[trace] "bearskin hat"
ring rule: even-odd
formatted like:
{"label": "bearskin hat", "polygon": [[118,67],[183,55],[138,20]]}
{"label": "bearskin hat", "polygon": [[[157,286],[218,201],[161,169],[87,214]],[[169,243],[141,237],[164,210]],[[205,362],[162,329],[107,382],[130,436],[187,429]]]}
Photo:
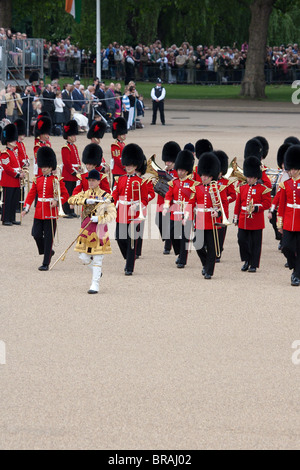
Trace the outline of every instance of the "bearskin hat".
{"label": "bearskin hat", "polygon": [[99,167],[102,161],[103,152],[101,147],[95,143],[91,143],[86,146],[83,151],[82,158],[82,162],[85,164],[89,164],[96,165],[96,167]]}
{"label": "bearskin hat", "polygon": [[48,111],[42,111],[42,112],[38,114],[37,119],[38,120],[43,117],[46,117],[50,119],[51,121],[52,122],[50,114]]}
{"label": "bearskin hat", "polygon": [[287,150],[284,156],[284,164],[285,170],[289,171],[289,170],[293,169],[300,170],[300,144],[296,145],[291,145]]}
{"label": "bearskin hat", "polygon": [[266,138],[262,136],[256,136],[255,139],[257,139],[261,144],[263,148],[262,160],[263,159],[265,159],[268,154],[269,150],[269,144]]}
{"label": "bearskin hat", "polygon": [[287,137],[284,141],[284,143],[291,143],[292,145],[296,145],[300,144],[300,142],[298,138],[294,136],[291,136]]}
{"label": "bearskin hat", "polygon": [[37,152],[37,164],[39,168],[47,167],[51,167],[54,171],[55,170],[57,166],[57,162],[56,157],[54,150],[50,147],[40,147]]}
{"label": "bearskin hat", "polygon": [[228,169],[228,160],[229,160],[227,155],[224,151],[220,150],[219,150],[212,152],[216,155],[220,162],[221,171],[222,175],[225,175],[227,173]]}
{"label": "bearskin hat", "polygon": [[277,164],[280,169],[281,169],[284,162],[284,156],[287,150],[292,144],[290,143],[283,143],[279,148],[277,152]]}
{"label": "bearskin hat", "polygon": [[183,150],[178,153],[178,154],[175,161],[175,169],[177,170],[181,169],[186,170],[190,175],[193,171],[194,161],[194,157],[192,152],[188,150]]}
{"label": "bearskin hat", "polygon": [[187,143],[186,145],[185,143],[184,150],[189,150],[193,153],[195,152],[195,148],[193,144],[191,143]]}
{"label": "bearskin hat", "polygon": [[250,156],[246,158],[245,159],[243,165],[243,172],[245,177],[251,177],[259,179],[262,177],[261,162],[261,160],[255,156]]}
{"label": "bearskin hat", "polygon": [[147,161],[145,157],[144,160],[142,164],[137,170],[140,174],[141,172],[141,175],[144,175],[146,173],[147,167]]}
{"label": "bearskin hat", "polygon": [[122,135],[127,134],[128,130],[127,129],[127,124],[126,120],[122,117],[119,117],[115,119],[112,124],[112,136],[115,140],[119,135]]}
{"label": "bearskin hat", "polygon": [[162,150],[162,160],[165,162],[175,162],[177,156],[181,149],[178,143],[174,141],[170,141],[166,143],[165,143]]}
{"label": "bearskin hat", "polygon": [[98,139],[102,139],[106,131],[107,126],[105,122],[101,120],[102,121],[95,121],[91,126],[88,131],[87,136],[88,139],[96,138]]}
{"label": "bearskin hat", "polygon": [[29,83],[37,82],[39,79],[39,75],[37,71],[34,71],[30,74],[29,79]]}
{"label": "bearskin hat", "polygon": [[63,126],[63,138],[66,139],[70,136],[78,135],[78,125],[76,120],[72,119],[65,124]]}
{"label": "bearskin hat", "polygon": [[122,163],[124,166],[128,166],[132,165],[137,167],[137,169],[141,167],[145,158],[145,156],[141,147],[136,144],[132,143],[126,145],[123,150],[121,159]]}
{"label": "bearskin hat", "polygon": [[213,180],[217,181],[221,170],[221,167],[219,158],[212,152],[205,152],[199,157],[198,167],[197,171],[200,176],[204,175],[206,176],[210,176],[214,179]]}
{"label": "bearskin hat", "polygon": [[18,140],[18,132],[17,127],[13,124],[7,124],[2,131],[1,138],[2,145],[6,145],[8,143],[13,142]]}
{"label": "bearskin hat", "polygon": [[18,136],[22,135],[26,135],[26,124],[24,120],[20,118],[19,118],[14,121],[14,124],[17,128],[18,132]]}
{"label": "bearskin hat", "polygon": [[200,156],[204,153],[213,151],[213,147],[210,141],[206,139],[201,139],[197,141],[195,145],[195,149],[196,157],[199,159]]}
{"label": "bearskin hat", "polygon": [[41,116],[37,121],[35,127],[35,137],[39,137],[41,135],[45,134],[49,134],[51,130],[52,124],[51,119],[46,116]]}
{"label": "bearskin hat", "polygon": [[254,138],[248,140],[245,146],[244,153],[244,159],[245,159],[250,156],[254,156],[260,159],[259,160],[263,159],[262,158],[263,152],[263,147],[261,143],[258,139]]}

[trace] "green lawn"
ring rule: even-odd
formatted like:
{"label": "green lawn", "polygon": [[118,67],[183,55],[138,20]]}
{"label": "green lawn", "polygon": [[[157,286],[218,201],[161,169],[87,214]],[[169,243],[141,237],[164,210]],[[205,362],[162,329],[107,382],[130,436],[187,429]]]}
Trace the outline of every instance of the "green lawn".
{"label": "green lawn", "polygon": [[[167,94],[168,99],[225,99],[232,99],[243,100],[244,98],[240,97],[240,85],[190,85],[164,84]],[[266,87],[266,99],[261,101],[286,102],[291,102],[291,98],[292,94],[295,90],[291,88],[291,85],[270,85]],[[155,83],[145,82],[137,82],[136,85],[138,92],[144,96],[144,98],[149,98],[151,90]],[[59,80],[61,88],[67,82],[72,83],[72,79],[68,77],[64,77]],[[83,78],[82,81],[85,87],[92,84],[92,79]],[[124,90],[124,82],[122,82],[122,90]],[[105,83],[109,84],[110,80],[106,80]],[[48,83],[49,79],[45,81]]]}

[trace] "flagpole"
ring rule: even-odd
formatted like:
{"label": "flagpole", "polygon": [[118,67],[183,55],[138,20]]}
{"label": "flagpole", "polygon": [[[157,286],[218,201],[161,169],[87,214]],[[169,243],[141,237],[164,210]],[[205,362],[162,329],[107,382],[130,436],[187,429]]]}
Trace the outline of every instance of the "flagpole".
{"label": "flagpole", "polygon": [[101,82],[101,34],[100,7],[100,0],[96,0],[96,75],[99,79]]}

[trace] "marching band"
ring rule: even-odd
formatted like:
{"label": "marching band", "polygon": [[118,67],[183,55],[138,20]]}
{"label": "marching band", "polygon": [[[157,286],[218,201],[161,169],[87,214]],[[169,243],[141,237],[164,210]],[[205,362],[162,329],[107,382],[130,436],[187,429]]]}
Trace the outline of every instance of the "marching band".
{"label": "marching band", "polygon": [[[141,256],[143,234],[148,205],[157,193],[156,223],[164,244],[164,255],[174,250],[177,268],[185,268],[192,244],[201,262],[203,279],[211,279],[222,254],[229,220],[229,205],[235,202],[233,223],[238,229],[238,243],[243,272],[255,273],[259,269],[266,210],[274,229],[275,237],[291,271],[291,286],[300,286],[300,144],[298,139],[291,136],[278,149],[276,170],[269,169],[263,162],[269,151],[268,141],[261,135],[246,141],[242,168],[238,167],[236,158],[229,163],[228,157],[223,150],[214,150],[212,144],[206,139],[198,140],[195,145],[196,165],[193,152],[186,148],[182,151],[177,142],[169,141],[163,147],[161,156],[166,168],[160,168],[155,161],[155,154],[148,161],[141,147],[132,143],[125,145],[127,127],[122,118],[117,118],[112,124],[112,134],[115,141],[111,147],[111,166],[105,164],[100,141],[105,131],[102,121],[92,124],[88,137],[92,141],[84,149],[81,160],[75,143],[78,130],[77,122],[71,119],[63,128],[66,144],[62,149],[62,168],[57,168],[56,156],[49,141],[51,122],[47,116],[41,116],[36,123],[34,154],[34,178],[30,190],[25,191],[24,183],[29,181],[29,160],[22,138],[23,132],[22,123],[9,124],[2,130],[1,141],[6,148],[0,154],[0,185],[3,189],[2,224],[6,226],[19,225],[36,198],[36,205],[32,232],[39,254],[44,256],[39,271],[48,271],[54,254],[53,245],[58,218],[66,214],[75,218],[74,206],[81,206],[81,229],[75,240],[75,251],[79,252],[81,261],[92,269],[92,281],[88,294],[98,293],[104,254],[112,253],[107,224],[116,219],[116,242],[125,261],[124,273],[127,277],[133,274],[136,260]],[[22,205],[20,222],[15,220],[20,200]],[[114,182],[110,185],[110,171]]]}

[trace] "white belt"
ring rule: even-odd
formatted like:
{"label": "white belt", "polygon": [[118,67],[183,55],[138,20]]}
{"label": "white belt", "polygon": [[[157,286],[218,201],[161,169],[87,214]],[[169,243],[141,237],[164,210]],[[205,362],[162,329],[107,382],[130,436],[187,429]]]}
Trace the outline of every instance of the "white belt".
{"label": "white belt", "polygon": [[130,201],[118,200],[119,203],[125,205],[131,205],[136,204],[140,202],[139,200],[135,201]]}
{"label": "white belt", "polygon": [[242,206],[241,209],[245,211],[248,211],[248,207],[246,206]]}
{"label": "white belt", "polygon": [[214,208],[196,208],[196,212],[213,212],[214,210]]}
{"label": "white belt", "polygon": [[174,216],[175,214],[179,215],[177,214],[182,215],[185,213],[182,211],[175,211],[173,212]]}
{"label": "white belt", "polygon": [[41,202],[49,202],[53,201],[53,198],[38,198],[38,201]]}
{"label": "white belt", "polygon": [[287,207],[293,208],[296,209],[300,209],[300,205],[298,204],[293,203],[295,204],[293,204],[287,203]]}

